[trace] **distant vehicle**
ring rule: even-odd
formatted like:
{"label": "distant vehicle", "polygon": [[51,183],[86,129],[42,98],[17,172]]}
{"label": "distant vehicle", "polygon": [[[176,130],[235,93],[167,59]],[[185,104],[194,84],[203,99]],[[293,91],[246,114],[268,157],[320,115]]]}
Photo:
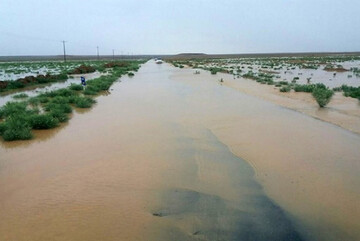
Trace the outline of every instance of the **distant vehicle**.
{"label": "distant vehicle", "polygon": [[160,58],[156,58],[155,61],[156,64],[162,64],[163,62]]}

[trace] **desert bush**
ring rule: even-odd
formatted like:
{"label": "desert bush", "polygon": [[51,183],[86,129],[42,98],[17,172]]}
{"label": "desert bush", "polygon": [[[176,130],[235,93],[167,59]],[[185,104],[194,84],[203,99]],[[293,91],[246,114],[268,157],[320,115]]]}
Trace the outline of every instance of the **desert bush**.
{"label": "desert bush", "polygon": [[69,120],[69,118],[67,114],[65,113],[60,109],[52,109],[49,113],[52,117],[56,118],[59,122],[65,122]]}
{"label": "desert bush", "polygon": [[69,87],[70,90],[79,91],[83,90],[83,86],[79,84],[71,84]]}
{"label": "desert bush", "polygon": [[86,95],[95,95],[99,92],[98,91],[96,88],[91,87],[87,87],[87,89],[86,87],[83,93]]}
{"label": "desert bush", "polygon": [[23,140],[27,140],[32,138],[33,136],[31,132],[31,127],[28,122],[24,117],[14,115],[16,116],[12,116],[6,120],[5,125],[5,127],[2,134],[3,139],[6,141]]}
{"label": "desert bush", "polygon": [[360,99],[360,87],[355,87],[344,85],[343,85],[339,88],[344,92],[344,96],[349,97],[356,98]]}
{"label": "desert bush", "polygon": [[333,97],[334,92],[333,90],[321,88],[315,88],[312,93],[313,96],[316,100],[320,107],[324,107],[330,102],[332,95]]}
{"label": "desert bush", "polygon": [[91,98],[85,97],[78,97],[75,101],[75,106],[79,108],[90,108],[96,101]]}
{"label": "desert bush", "polygon": [[12,98],[19,99],[23,98],[27,98],[28,96],[28,95],[24,93],[22,93],[12,96]]}
{"label": "desert bush", "polygon": [[51,114],[43,114],[39,115],[34,115],[30,117],[30,124],[33,129],[50,129],[58,126],[59,125],[59,121],[56,117],[55,119]]}
{"label": "desert bush", "polygon": [[314,84],[298,85],[300,84],[295,85],[294,90],[297,92],[305,92],[312,93],[315,88],[322,89],[327,89],[327,88],[324,84],[320,83],[316,83],[318,84]]}
{"label": "desert bush", "polygon": [[291,87],[289,86],[284,86],[280,88],[280,92],[290,92],[291,91]]}
{"label": "desert bush", "polygon": [[0,122],[0,137],[6,129],[6,125],[5,122]]}
{"label": "desert bush", "polygon": [[286,81],[279,81],[278,83],[281,85],[288,85],[290,83]]}
{"label": "desert bush", "polygon": [[4,106],[0,108],[0,118],[4,118],[13,115],[22,114],[26,112],[27,112],[27,106],[26,102],[9,102],[4,105]]}
{"label": "desert bush", "polygon": [[24,88],[25,86],[25,84],[21,82],[15,81],[9,81],[7,87],[7,89],[13,89]]}

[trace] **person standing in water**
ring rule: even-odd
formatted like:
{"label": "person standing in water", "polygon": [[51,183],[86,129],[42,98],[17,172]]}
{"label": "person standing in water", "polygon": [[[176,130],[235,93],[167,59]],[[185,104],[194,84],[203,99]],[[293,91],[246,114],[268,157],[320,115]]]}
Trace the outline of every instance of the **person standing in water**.
{"label": "person standing in water", "polygon": [[81,76],[81,84],[84,86],[86,86],[86,82],[85,77]]}

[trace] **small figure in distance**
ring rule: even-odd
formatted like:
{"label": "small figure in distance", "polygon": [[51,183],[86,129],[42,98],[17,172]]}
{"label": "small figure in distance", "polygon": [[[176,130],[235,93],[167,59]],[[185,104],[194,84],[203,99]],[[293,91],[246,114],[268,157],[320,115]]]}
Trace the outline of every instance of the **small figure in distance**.
{"label": "small figure in distance", "polygon": [[81,84],[84,86],[86,86],[86,82],[85,77],[81,76],[80,79],[81,77]]}
{"label": "small figure in distance", "polygon": [[221,78],[220,81],[222,84],[224,82],[223,78]]}

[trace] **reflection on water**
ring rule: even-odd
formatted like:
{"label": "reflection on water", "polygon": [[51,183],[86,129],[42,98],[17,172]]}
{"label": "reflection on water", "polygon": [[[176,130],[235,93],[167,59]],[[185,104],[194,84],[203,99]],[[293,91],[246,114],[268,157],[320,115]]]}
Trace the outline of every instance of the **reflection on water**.
{"label": "reflection on water", "polygon": [[162,222],[160,227],[162,240],[256,240],[260,241],[273,240],[303,240],[286,216],[283,210],[273,203],[264,193],[261,187],[254,179],[254,172],[248,163],[232,154],[225,145],[219,142],[211,132],[205,130],[195,133],[193,128],[188,132],[179,127],[177,131],[179,136],[183,135],[183,138],[177,140],[174,148],[177,158],[169,161],[171,166],[176,167],[176,173],[166,171],[163,175],[172,188],[164,190],[160,195],[159,207],[153,209],[152,214]]}

